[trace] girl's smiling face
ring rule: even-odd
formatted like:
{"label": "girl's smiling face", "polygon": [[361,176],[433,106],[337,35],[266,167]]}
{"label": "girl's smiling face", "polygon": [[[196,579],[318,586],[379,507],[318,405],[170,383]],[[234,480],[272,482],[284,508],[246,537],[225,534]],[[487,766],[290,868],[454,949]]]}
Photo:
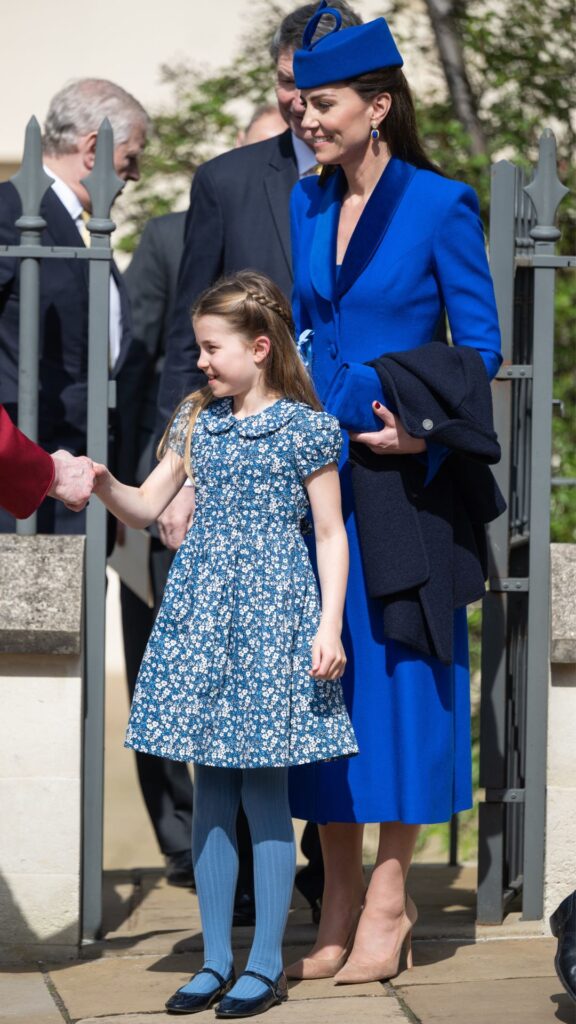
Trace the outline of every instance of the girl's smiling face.
{"label": "girl's smiling face", "polygon": [[302,122],[306,141],[312,146],[319,164],[341,164],[362,159],[371,144],[370,132],[373,124],[379,125],[389,109],[390,99],[389,94],[381,94],[369,102],[364,99],[350,86],[336,83],[302,91],[302,100],[306,108]]}
{"label": "girl's smiling face", "polygon": [[229,325],[224,317],[216,315],[204,315],[194,319],[193,325],[200,352],[198,366],[207,376],[209,385],[215,397],[232,397],[246,394],[259,385],[262,373],[262,364],[269,350],[269,340],[263,337],[251,340]]}

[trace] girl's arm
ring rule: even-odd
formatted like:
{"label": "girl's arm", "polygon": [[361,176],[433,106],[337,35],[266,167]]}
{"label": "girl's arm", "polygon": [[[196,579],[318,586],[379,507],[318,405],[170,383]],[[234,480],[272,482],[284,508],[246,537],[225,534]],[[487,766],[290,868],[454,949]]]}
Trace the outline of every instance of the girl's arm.
{"label": "girl's arm", "polygon": [[336,463],[330,463],[307,477],[305,483],[313,515],[322,610],[319,628],[313,644],[311,675],[316,678],[335,679],[342,675],[346,662],[346,658],[341,641],[342,620],[348,573],[348,543],[342,515],[339,478]]}
{"label": "girl's arm", "polygon": [[183,485],[186,476],[183,459],[174,450],[169,449],[157,466],[140,487],[132,487],[120,483],[104,465],[94,464],[96,475],[94,492],[108,509],[119,519],[127,525],[138,529],[147,527],[159,516]]}

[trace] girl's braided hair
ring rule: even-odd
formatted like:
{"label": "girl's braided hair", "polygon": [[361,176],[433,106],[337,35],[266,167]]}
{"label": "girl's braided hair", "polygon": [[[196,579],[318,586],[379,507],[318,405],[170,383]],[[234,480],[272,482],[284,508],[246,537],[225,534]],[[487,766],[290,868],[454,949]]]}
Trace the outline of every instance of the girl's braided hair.
{"label": "girl's braided hair", "polygon": [[[199,297],[192,310],[192,322],[209,315],[221,317],[250,344],[258,337],[264,335],[270,339],[270,351],[263,364],[264,385],[271,394],[301,402],[316,410],[322,409],[311,380],[299,356],[294,338],[294,323],[288,300],[274,282],[258,271],[246,270],[221,279]],[[205,387],[187,396],[176,409],[158,447],[157,455],[159,459],[167,452],[170,429],[184,403],[192,403],[185,441],[185,465],[188,475],[192,476],[190,464],[190,439],[198,414],[214,400],[210,387]]]}

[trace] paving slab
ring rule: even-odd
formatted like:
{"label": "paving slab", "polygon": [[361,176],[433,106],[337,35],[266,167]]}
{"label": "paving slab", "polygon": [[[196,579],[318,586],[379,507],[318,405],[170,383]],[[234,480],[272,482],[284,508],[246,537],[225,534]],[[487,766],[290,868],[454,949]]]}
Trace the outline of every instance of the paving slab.
{"label": "paving slab", "polygon": [[520,939],[496,940],[476,943],[415,941],[413,945],[414,969],[402,972],[393,982],[394,986],[403,986],[470,982],[497,979],[532,977],[554,977],[554,956],[557,942],[553,939],[537,938],[528,940]]}
{"label": "paving slab", "polygon": [[529,978],[485,981],[451,984],[440,984],[401,986],[396,990],[405,1006],[409,1008],[421,1024],[502,1024],[575,1024],[574,1006],[555,977]]}
{"label": "paving slab", "polygon": [[[358,996],[336,1003],[332,1000],[294,1001],[291,997],[286,1003],[272,1009],[265,1014],[253,1016],[251,1020],[257,1022],[264,1021],[268,1024],[354,1024],[406,1024],[409,1019],[395,998],[358,997]],[[102,1016],[83,1018],[77,1024],[174,1024],[174,1016],[166,1014],[136,1014],[117,1016]],[[215,1020],[213,1010],[194,1015],[194,1024],[214,1024]]]}
{"label": "paving slab", "polygon": [[[162,1012],[166,999],[203,965],[200,953],[167,957],[129,956],[97,960],[62,968],[50,973],[51,982],[73,1020],[88,1016],[119,1015],[138,1012],[157,1013]],[[355,986],[336,986],[331,978],[317,981],[290,982],[290,1000],[298,1002],[344,1001],[348,1004],[354,998],[373,998],[388,999],[391,992],[378,982]],[[237,973],[244,968],[247,954],[246,950],[235,959]],[[288,961],[293,950],[286,950],[285,960]]]}
{"label": "paving slab", "polygon": [[0,974],[0,1024],[63,1024],[63,1018],[52,997],[43,974],[37,969],[15,969]]}

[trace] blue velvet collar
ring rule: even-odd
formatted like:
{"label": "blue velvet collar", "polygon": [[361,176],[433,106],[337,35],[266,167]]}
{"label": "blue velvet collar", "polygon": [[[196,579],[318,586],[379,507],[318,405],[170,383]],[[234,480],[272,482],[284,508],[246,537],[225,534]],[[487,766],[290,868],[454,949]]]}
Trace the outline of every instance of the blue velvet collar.
{"label": "blue velvet collar", "polygon": [[385,235],[400,202],[417,169],[393,156],[387,165],[366,205],[350,240],[340,272],[336,273],[336,243],[340,208],[346,185],[343,173],[340,169],[329,178],[321,193],[315,213],[316,221],[310,256],[310,274],[316,291],[330,301],[337,301],[353,284],[370,261]]}

